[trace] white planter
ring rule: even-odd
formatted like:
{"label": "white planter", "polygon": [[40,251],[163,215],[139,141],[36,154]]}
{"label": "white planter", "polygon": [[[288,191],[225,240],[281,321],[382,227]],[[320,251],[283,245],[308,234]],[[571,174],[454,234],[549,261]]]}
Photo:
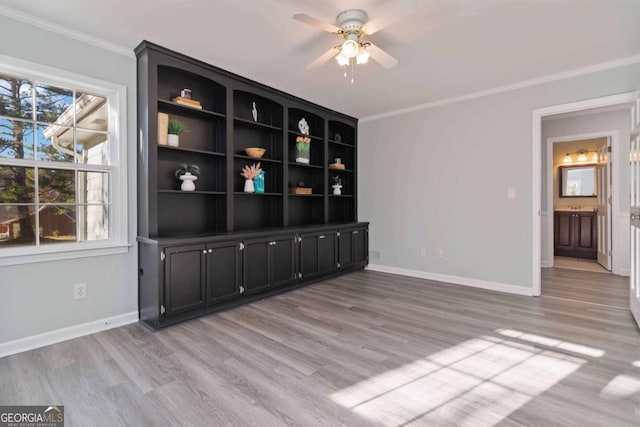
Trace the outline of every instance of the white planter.
{"label": "white planter", "polygon": [[253,180],[249,179],[246,179],[245,181],[244,188],[244,192],[249,193],[254,193],[255,191],[254,183]]}
{"label": "white planter", "polygon": [[167,139],[167,144],[168,146],[177,147],[179,146],[179,135],[172,134],[168,134]]}
{"label": "white planter", "polygon": [[333,190],[333,194],[336,195],[341,195],[341,191],[342,185],[332,185]]}
{"label": "white planter", "polygon": [[194,181],[198,179],[198,177],[191,174],[191,173],[187,172],[179,177],[180,180],[182,180],[181,189],[183,191],[195,191],[195,185]]}

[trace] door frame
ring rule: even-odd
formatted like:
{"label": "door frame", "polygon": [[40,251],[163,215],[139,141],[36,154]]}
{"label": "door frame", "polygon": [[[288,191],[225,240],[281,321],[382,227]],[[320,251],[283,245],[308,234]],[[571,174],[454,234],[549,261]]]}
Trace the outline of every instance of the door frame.
{"label": "door frame", "polygon": [[639,92],[633,91],[620,94],[579,101],[534,109],[532,114],[532,218],[532,295],[541,296],[541,208],[542,144],[542,118],[546,116],[579,111],[634,102]]}
{"label": "door frame", "polygon": [[554,217],[553,213],[554,199],[553,164],[553,144],[563,142],[568,142],[577,140],[603,138],[610,137],[611,141],[612,156],[610,161],[612,169],[610,187],[614,190],[608,195],[612,197],[611,216],[610,220],[611,226],[611,242],[612,261],[611,270],[613,274],[621,274],[623,269],[620,263],[620,256],[615,256],[621,252],[618,246],[619,242],[623,240],[619,235],[621,228],[619,223],[620,213],[620,186],[618,182],[620,162],[624,160],[620,158],[620,143],[619,130],[604,131],[546,138],[546,165],[547,169],[546,202],[547,210],[542,212],[542,217],[546,212],[547,218],[547,226],[545,232],[547,242],[546,252],[549,259],[540,261],[546,267],[553,267],[554,263]]}

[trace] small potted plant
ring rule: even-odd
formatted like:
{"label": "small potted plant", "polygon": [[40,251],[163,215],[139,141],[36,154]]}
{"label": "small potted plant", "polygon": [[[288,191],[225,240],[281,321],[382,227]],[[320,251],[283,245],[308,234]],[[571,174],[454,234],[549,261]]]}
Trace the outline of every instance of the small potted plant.
{"label": "small potted plant", "polygon": [[196,187],[194,181],[198,179],[197,175],[200,175],[200,169],[198,165],[192,164],[182,163],[179,168],[175,172],[176,178],[182,180],[181,189],[183,191],[194,191]]}
{"label": "small potted plant", "polygon": [[341,176],[336,175],[331,178],[333,185],[332,183],[333,193],[335,195],[341,195],[341,189],[343,185],[343,180],[339,177]]}
{"label": "small potted plant", "polygon": [[310,160],[310,145],[311,141],[310,137],[306,136],[296,136],[296,162],[300,163],[309,164]]}
{"label": "small potted plant", "polygon": [[241,176],[245,178],[244,192],[251,193],[255,193],[254,179],[259,176],[262,171],[260,162],[259,164],[253,164],[250,166],[247,165],[242,168]]}
{"label": "small potted plant", "polygon": [[176,120],[169,120],[168,125],[168,131],[167,144],[168,146],[177,147],[179,146],[179,135],[187,130],[186,129],[185,125],[180,122]]}

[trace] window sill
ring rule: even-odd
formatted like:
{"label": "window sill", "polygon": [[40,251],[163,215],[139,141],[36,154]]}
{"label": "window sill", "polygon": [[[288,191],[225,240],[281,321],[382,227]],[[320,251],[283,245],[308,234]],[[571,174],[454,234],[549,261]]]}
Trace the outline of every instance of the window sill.
{"label": "window sill", "polygon": [[95,243],[80,244],[82,245],[75,244],[71,247],[63,248],[59,247],[55,248],[38,248],[38,250],[32,247],[14,248],[6,251],[6,255],[0,250],[0,267],[6,266],[75,259],[120,254],[127,253],[132,245],[128,243],[109,242],[97,244]]}

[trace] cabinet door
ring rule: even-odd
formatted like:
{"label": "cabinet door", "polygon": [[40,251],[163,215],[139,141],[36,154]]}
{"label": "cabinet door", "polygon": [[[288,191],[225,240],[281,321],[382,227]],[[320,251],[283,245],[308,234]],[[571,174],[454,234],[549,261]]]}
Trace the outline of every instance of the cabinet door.
{"label": "cabinet door", "polygon": [[300,270],[303,278],[310,278],[319,274],[320,270],[319,258],[320,254],[319,249],[319,234],[315,233],[301,234],[300,251]]}
{"label": "cabinet door", "polygon": [[597,259],[597,229],[596,216],[594,212],[581,212],[574,215],[575,229],[575,256],[579,258]]}
{"label": "cabinet door", "polygon": [[569,212],[555,212],[554,217],[554,255],[559,256],[574,256],[574,240],[573,213]]}
{"label": "cabinet door", "polygon": [[249,294],[261,291],[268,288],[270,280],[269,269],[269,251],[271,239],[252,239],[244,241],[245,247],[243,253],[243,281],[244,293]]}
{"label": "cabinet door", "polygon": [[338,246],[339,268],[342,269],[348,268],[354,265],[353,242],[352,233],[353,229],[344,229],[339,231],[338,242]]}
{"label": "cabinet door", "polygon": [[291,236],[275,238],[269,242],[270,269],[271,287],[279,287],[294,283],[296,280],[296,236]]}
{"label": "cabinet door", "polygon": [[204,245],[187,245],[189,246],[170,247],[165,249],[164,303],[165,307],[165,315],[170,316],[206,306],[205,305],[205,256],[203,252],[206,251]]}
{"label": "cabinet door", "polygon": [[234,297],[238,295],[241,282],[240,280],[242,271],[241,266],[242,262],[238,242],[223,242],[225,243],[207,244],[206,264],[207,300],[208,304],[214,304]]}
{"label": "cabinet door", "polygon": [[354,258],[355,264],[359,266],[363,266],[367,264],[368,245],[367,232],[367,228],[359,228],[352,231]]}
{"label": "cabinet door", "polygon": [[318,237],[318,258],[319,274],[328,274],[335,271],[337,268],[337,231],[330,231],[320,234]]}

